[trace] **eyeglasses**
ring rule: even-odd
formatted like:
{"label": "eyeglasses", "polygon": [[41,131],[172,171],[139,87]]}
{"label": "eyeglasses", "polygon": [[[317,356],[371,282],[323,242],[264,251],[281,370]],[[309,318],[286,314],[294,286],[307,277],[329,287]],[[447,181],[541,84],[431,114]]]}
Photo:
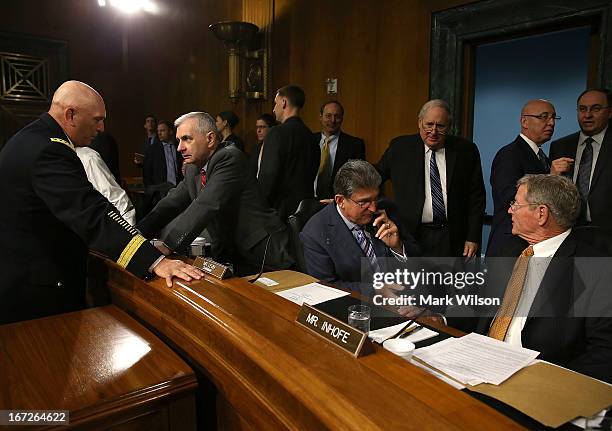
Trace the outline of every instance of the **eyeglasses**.
{"label": "eyeglasses", "polygon": [[447,126],[443,124],[431,123],[424,123],[423,125],[422,123],[423,130],[428,133],[435,131],[433,130],[437,130],[437,132],[441,134],[445,134],[447,129]]}
{"label": "eyeglasses", "polygon": [[562,117],[556,115],[556,113],[549,113],[545,112],[537,115],[531,114],[523,114],[524,117],[529,117],[538,118],[536,119],[547,121],[551,119],[556,120],[560,120],[561,118]]}
{"label": "eyeglasses", "polygon": [[509,206],[512,210],[514,212],[518,209],[525,206],[530,206],[539,205],[538,203],[534,203],[518,204],[517,205],[516,200],[512,200]]}
{"label": "eyeglasses", "polygon": [[373,200],[361,201],[358,202],[348,197],[346,198],[355,204],[361,209],[368,208],[373,204],[375,204],[377,203],[377,199]]}
{"label": "eyeglasses", "polygon": [[595,113],[599,113],[601,110],[606,109],[611,107],[609,106],[604,106],[597,104],[596,105],[588,106],[582,105],[578,106],[577,111],[580,113],[590,113],[588,112]]}

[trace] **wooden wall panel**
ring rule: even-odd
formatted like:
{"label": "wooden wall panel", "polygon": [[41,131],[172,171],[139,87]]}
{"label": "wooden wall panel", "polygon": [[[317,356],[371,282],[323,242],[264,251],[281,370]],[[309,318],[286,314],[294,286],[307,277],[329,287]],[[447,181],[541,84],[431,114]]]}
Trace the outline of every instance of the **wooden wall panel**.
{"label": "wooden wall panel", "polygon": [[[156,0],[160,7],[160,15],[139,14],[127,17],[108,7],[100,8],[95,0],[59,0],[51,2],[42,2],[35,0],[3,2],[1,30],[69,41],[69,76],[89,83],[101,92],[107,104],[107,130],[116,137],[120,147],[121,171],[124,176],[139,175],[140,171],[132,165],[132,153],[140,149],[144,139],[143,118],[150,112],[162,119],[174,120],[179,114],[195,109],[217,112],[231,106],[227,94],[227,58],[223,46],[208,29],[208,25],[221,20],[240,19],[242,12],[242,0]],[[127,53],[123,48],[127,41]]]}
{"label": "wooden wall panel", "polygon": [[[302,86],[308,96],[303,116],[310,129],[319,130],[318,110],[321,103],[335,97],[344,104],[346,111],[343,130],[366,139],[367,159],[372,162],[377,161],[386,148],[390,139],[400,134],[417,132],[417,112],[429,96],[429,41],[431,12],[469,3],[464,0],[386,0],[382,1],[364,0],[339,0],[332,2],[321,0],[274,0],[273,66],[272,87],[276,88],[289,82]],[[326,96],[324,82],[326,78],[339,78],[338,95]]]}
{"label": "wooden wall panel", "polygon": [[[161,15],[136,15],[128,18],[108,8],[100,9],[95,0],[59,0],[52,2],[22,0],[3,4],[3,18],[0,30],[65,40],[69,42],[70,76],[90,83],[101,92],[107,103],[107,130],[118,139],[121,155],[121,169],[124,176],[138,175],[139,171],[131,164],[131,154],[140,148],[143,138],[143,117],[149,112],[169,121],[190,110],[205,110],[213,114],[230,109],[235,110],[242,118],[236,132],[245,138],[248,147],[255,143],[254,122],[260,112],[271,112],[275,89],[290,82],[303,86],[308,97],[303,116],[310,129],[319,130],[318,108],[322,102],[337,97],[346,107],[344,130],[366,139],[368,161],[377,161],[393,136],[416,132],[416,115],[420,106],[428,98],[430,13],[469,2],[462,0],[309,0],[157,0],[162,7]],[[240,102],[234,106],[227,96],[227,57],[223,46],[208,29],[209,24],[223,20],[245,20],[272,27],[269,100],[262,102]],[[339,78],[338,95],[326,96],[324,82],[326,78]],[[123,49],[127,40],[127,56]]]}

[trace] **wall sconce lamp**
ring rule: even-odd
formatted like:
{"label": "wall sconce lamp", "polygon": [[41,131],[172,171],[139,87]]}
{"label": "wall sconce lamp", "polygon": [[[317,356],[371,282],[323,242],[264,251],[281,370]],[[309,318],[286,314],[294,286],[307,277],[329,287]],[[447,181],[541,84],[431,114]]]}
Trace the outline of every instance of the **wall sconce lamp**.
{"label": "wall sconce lamp", "polygon": [[[265,99],[267,82],[267,59],[264,48],[260,46],[262,39],[259,35],[259,27],[252,23],[236,21],[232,22],[222,22],[211,24],[209,28],[219,40],[223,42],[227,50],[229,69],[229,97],[234,104],[244,95],[247,99],[260,100]],[[246,92],[241,85],[241,76],[245,76]],[[246,69],[245,75],[241,72]]]}

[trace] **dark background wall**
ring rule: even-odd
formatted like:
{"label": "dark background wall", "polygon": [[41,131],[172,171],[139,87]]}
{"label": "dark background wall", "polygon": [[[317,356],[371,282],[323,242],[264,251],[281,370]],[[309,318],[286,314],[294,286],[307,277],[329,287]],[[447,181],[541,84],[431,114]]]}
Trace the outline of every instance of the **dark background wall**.
{"label": "dark background wall", "polygon": [[[178,114],[195,109],[217,111],[225,109],[231,105],[227,97],[227,59],[223,47],[208,29],[208,24],[225,19],[239,19],[242,12],[240,0],[174,0],[166,3],[171,6],[159,15],[140,14],[128,17],[109,7],[100,8],[95,0],[61,0],[53,1],[22,0],[3,3],[0,31],[14,32],[68,41],[69,78],[87,82],[99,91],[106,101],[107,115],[106,129],[117,138],[121,153],[121,172],[126,176],[141,174],[132,164],[132,153],[140,149],[144,140],[143,117],[151,112],[161,119],[175,119]],[[122,45],[127,37],[127,54]]]}
{"label": "dark background wall", "polygon": [[[143,14],[127,17],[110,8],[100,8],[95,0],[59,0],[52,2],[23,0],[3,3],[0,30],[68,41],[69,78],[86,81],[100,91],[107,104],[107,130],[117,138],[121,153],[121,169],[124,176],[139,175],[139,171],[131,164],[132,153],[140,148],[143,140],[143,117],[150,112],[162,119],[172,119],[188,110],[201,109],[214,113],[232,108],[243,118],[237,132],[251,145],[256,141],[253,126],[260,112],[271,112],[273,93],[276,88],[290,82],[301,85],[308,95],[304,118],[313,131],[319,129],[318,106],[330,97],[325,94],[324,80],[329,77],[339,78],[339,92],[336,96],[346,107],[345,131],[366,138],[368,160],[378,160],[393,135],[416,132],[416,116],[421,104],[427,100],[429,83],[429,40],[431,12],[467,2],[459,0],[384,0],[339,0],[331,2],[320,0],[166,0],[166,7],[158,16]],[[208,29],[210,23],[225,20],[246,20],[273,7],[272,30],[270,98],[265,102],[232,104],[227,97],[227,58],[224,48]]]}

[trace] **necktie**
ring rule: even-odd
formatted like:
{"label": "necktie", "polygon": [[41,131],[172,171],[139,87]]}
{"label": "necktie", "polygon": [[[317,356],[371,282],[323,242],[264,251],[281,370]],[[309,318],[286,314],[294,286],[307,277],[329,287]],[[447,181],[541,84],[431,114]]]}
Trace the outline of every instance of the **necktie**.
{"label": "necktie", "polygon": [[352,230],[354,236],[365,255],[368,259],[372,268],[376,272],[381,272],[381,270],[375,254],[373,248],[372,244],[370,240],[366,235],[362,227],[356,226]]}
{"label": "necktie", "polygon": [[206,184],[206,172],[203,167],[200,171],[201,183],[201,184],[203,188]]}
{"label": "necktie", "polygon": [[432,200],[433,222],[436,223],[443,223],[446,219],[445,210],[440,177],[435,155],[437,150],[431,150],[430,167],[430,184]]}
{"label": "necktie", "polygon": [[173,145],[164,141],[162,144],[164,149],[165,155],[167,175],[167,181],[175,185],[177,184],[177,178],[176,155],[176,151]]}
{"label": "necktie", "polygon": [[532,246],[528,246],[521,254],[516,261],[509,281],[506,288],[501,306],[489,330],[488,336],[499,340],[504,341],[509,327],[512,320],[522,293],[528,268],[529,259],[534,254]]}
{"label": "necktie", "polygon": [[585,145],[580,161],[578,174],[576,180],[576,184],[581,196],[583,209],[583,214],[586,214],[586,203],[588,198],[593,157],[592,138],[590,136],[584,141]]}
{"label": "necktie", "polygon": [[545,154],[543,150],[540,148],[537,155],[546,173],[550,173],[550,164],[548,158]]}
{"label": "necktie", "polygon": [[331,196],[331,190],[332,186],[331,182],[332,166],[330,155],[329,146],[332,137],[326,137],[321,150],[320,164],[318,172],[316,194],[318,198],[327,198]]}

